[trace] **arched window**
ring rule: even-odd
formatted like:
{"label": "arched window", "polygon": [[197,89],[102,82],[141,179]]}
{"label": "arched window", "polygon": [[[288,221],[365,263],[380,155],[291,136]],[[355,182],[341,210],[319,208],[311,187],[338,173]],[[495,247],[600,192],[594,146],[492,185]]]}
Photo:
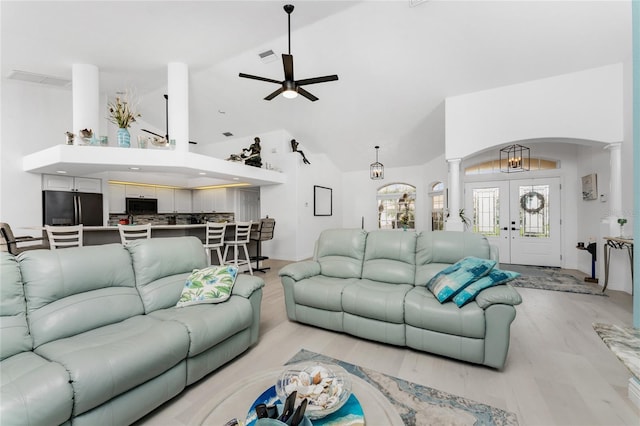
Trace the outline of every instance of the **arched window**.
{"label": "arched window", "polygon": [[407,184],[395,183],[381,187],[377,193],[378,215],[378,227],[381,229],[397,229],[401,228],[410,229],[415,229],[415,202],[416,190],[414,186]]}
{"label": "arched window", "polygon": [[444,184],[441,182],[435,182],[431,187],[430,195],[431,199],[431,227],[432,231],[443,230],[444,228],[445,209],[445,205]]}

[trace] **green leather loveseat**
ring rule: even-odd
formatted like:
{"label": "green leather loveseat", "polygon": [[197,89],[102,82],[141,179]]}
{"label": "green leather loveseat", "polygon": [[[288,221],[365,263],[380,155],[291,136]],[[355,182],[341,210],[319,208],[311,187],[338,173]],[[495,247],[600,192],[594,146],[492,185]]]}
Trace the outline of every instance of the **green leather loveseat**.
{"label": "green leather loveseat", "polygon": [[130,243],[127,247],[117,244],[64,249],[27,251],[15,257],[5,252],[0,253],[1,290],[0,311],[0,417],[2,425],[55,425],[64,423],[77,425],[125,425],[133,422],[180,393],[183,389],[237,356],[257,342],[263,279],[239,273],[230,298],[222,303],[175,307],[190,271],[206,267],[206,256],[201,241],[193,236],[142,240]]}
{"label": "green leather loveseat", "polygon": [[287,316],[292,320],[381,342],[415,349],[501,369],[505,364],[510,338],[510,326],[516,315],[514,306],[522,302],[519,294],[508,284],[485,289],[471,302],[460,308],[453,302],[440,303],[426,286],[427,282],[441,270],[467,256],[497,260],[497,253],[484,236],[466,232],[450,232],[444,231],[420,233],[382,230],[368,232],[358,229],[331,229],[322,232],[317,242],[313,260],[289,264],[279,271],[284,291]]}

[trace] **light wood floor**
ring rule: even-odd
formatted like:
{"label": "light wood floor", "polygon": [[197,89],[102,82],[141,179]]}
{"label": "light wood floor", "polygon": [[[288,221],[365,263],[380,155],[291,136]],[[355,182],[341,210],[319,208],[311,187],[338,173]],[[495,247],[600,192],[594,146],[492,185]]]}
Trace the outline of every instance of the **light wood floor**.
{"label": "light wood floor", "polygon": [[[630,373],[605,346],[592,328],[592,323],[599,322],[630,326],[632,321],[632,297],[626,293],[608,290],[608,297],[518,288],[524,302],[517,307],[517,316],[511,328],[511,346],[504,371],[499,371],[408,349],[380,344],[288,321],[285,313],[282,287],[276,271],[288,262],[269,260],[264,263],[273,268],[265,274],[256,273],[266,279],[262,304],[260,339],[257,345],[238,358],[187,389],[181,394],[140,421],[143,425],[187,425],[210,395],[220,391],[233,381],[268,368],[277,368],[303,348],[417,383],[445,391],[516,413],[521,425],[640,425],[640,411],[627,398],[627,389]],[[375,419],[369,419],[367,424],[376,426]]]}

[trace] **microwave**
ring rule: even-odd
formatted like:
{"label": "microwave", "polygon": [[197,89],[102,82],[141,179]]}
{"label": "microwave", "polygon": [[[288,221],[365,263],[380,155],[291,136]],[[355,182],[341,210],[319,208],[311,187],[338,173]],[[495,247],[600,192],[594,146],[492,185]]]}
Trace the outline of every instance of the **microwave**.
{"label": "microwave", "polygon": [[157,199],[143,198],[126,198],[126,214],[138,215],[145,214],[158,214]]}

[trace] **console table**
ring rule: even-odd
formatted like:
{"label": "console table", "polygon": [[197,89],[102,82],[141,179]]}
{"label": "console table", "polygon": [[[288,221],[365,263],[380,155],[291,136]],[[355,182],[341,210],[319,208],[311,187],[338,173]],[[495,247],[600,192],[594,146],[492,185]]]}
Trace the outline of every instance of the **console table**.
{"label": "console table", "polygon": [[604,237],[605,240],[604,251],[605,281],[604,282],[603,293],[606,289],[608,284],[609,271],[610,253],[611,249],[626,249],[628,253],[630,261],[631,271],[631,276],[633,281],[633,273],[634,257],[633,250],[634,248],[633,239],[630,239],[618,237]]}

